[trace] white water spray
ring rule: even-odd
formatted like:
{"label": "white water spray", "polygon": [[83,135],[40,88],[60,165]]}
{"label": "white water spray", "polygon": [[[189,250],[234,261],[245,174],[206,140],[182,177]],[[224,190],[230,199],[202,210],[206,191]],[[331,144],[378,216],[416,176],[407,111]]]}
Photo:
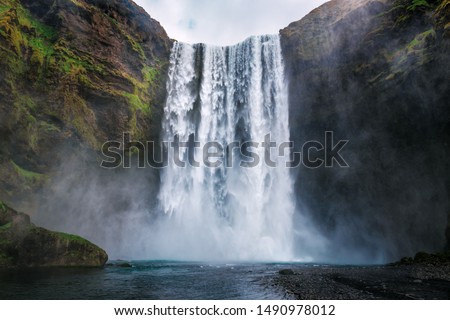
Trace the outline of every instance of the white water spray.
{"label": "white water spray", "polygon": [[[266,134],[270,133],[273,141],[280,143],[289,141],[288,98],[279,35],[253,37],[235,46],[223,47],[204,45],[192,45],[176,42],[173,47],[167,87],[168,95],[163,123],[163,141],[173,141],[175,135],[182,141],[188,141],[191,136],[203,147],[205,143],[213,141],[225,146],[234,141],[252,141],[260,143],[253,151],[261,158],[261,163],[252,169],[238,166],[239,159],[234,158],[233,167],[220,166],[216,168],[208,168],[202,163],[197,169],[191,166],[181,167],[174,165],[173,153],[169,153],[169,166],[164,170],[159,198],[162,209],[166,216],[159,225],[156,232],[165,239],[160,252],[155,254],[162,258],[197,260],[232,260],[287,261],[293,259],[293,218],[292,180],[285,163],[290,154],[280,157],[270,157],[278,163],[274,169],[264,165],[264,150],[261,146]],[[182,147],[179,158],[187,160],[189,151]],[[202,149],[196,149],[195,159],[202,160]]]}

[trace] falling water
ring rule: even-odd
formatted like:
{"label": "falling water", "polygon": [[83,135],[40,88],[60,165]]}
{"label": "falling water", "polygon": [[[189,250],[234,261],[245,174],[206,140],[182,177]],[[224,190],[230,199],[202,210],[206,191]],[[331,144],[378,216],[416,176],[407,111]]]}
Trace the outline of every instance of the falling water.
{"label": "falling water", "polygon": [[[239,163],[243,158],[238,149],[233,152],[233,162],[213,168],[205,166],[202,160],[203,148],[195,149],[195,160],[202,164],[198,167],[188,165],[182,167],[175,165],[170,151],[169,166],[164,169],[159,199],[165,218],[164,227],[165,243],[162,256],[180,259],[196,259],[281,261],[292,260],[293,240],[292,220],[294,208],[292,197],[292,181],[285,165],[288,154],[277,158],[278,153],[273,152],[271,159],[277,163],[275,169],[264,164],[264,150],[261,146],[265,136],[270,133],[272,140],[280,143],[289,141],[288,100],[280,43],[277,35],[253,37],[235,46],[223,47],[199,44],[193,45],[176,42],[173,47],[167,87],[168,94],[163,125],[163,137],[165,141],[173,141],[176,135],[181,142],[198,141],[202,147],[208,142],[214,141],[226,146],[235,141],[239,142],[252,141],[259,143],[259,147],[251,149],[262,160],[258,166],[251,168],[240,167]],[[181,148],[179,158],[188,161],[188,148]]]}

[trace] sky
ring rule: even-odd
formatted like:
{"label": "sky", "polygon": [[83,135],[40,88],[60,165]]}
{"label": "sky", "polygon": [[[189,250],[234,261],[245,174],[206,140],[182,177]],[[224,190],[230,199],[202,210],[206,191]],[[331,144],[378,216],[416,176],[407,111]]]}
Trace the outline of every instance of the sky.
{"label": "sky", "polygon": [[315,8],[326,2],[325,0],[133,0],[148,12],[151,17],[159,21],[171,38],[188,43],[203,43],[219,45],[230,45],[240,42],[252,35],[275,34],[290,23],[300,19]]}

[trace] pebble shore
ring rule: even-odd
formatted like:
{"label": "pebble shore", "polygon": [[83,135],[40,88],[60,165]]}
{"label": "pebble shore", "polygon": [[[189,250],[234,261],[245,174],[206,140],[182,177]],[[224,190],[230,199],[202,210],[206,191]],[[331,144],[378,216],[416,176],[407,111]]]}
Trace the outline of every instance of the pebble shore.
{"label": "pebble shore", "polygon": [[427,299],[436,299],[443,300],[450,299],[450,263],[437,264],[439,265],[425,264],[350,267],[340,266],[300,266],[294,269],[281,270],[272,280],[272,285],[284,290],[286,299],[317,300],[334,300],[349,299],[353,300],[380,299],[384,300]]}

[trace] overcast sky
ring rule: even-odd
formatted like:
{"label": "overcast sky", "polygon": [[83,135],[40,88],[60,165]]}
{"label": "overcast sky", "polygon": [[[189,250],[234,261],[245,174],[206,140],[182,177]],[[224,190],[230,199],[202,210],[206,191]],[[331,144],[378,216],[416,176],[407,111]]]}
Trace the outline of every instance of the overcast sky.
{"label": "overcast sky", "polygon": [[152,18],[160,22],[170,37],[183,42],[196,43],[201,42],[210,44],[225,45],[235,44],[252,35],[267,34],[275,34],[291,22],[299,20],[313,9],[321,5],[326,0],[133,0],[138,4],[145,8]]}

